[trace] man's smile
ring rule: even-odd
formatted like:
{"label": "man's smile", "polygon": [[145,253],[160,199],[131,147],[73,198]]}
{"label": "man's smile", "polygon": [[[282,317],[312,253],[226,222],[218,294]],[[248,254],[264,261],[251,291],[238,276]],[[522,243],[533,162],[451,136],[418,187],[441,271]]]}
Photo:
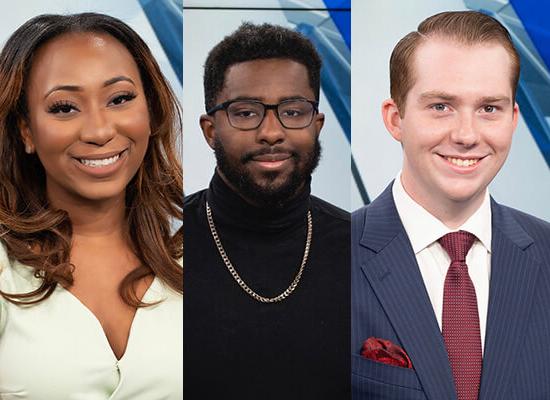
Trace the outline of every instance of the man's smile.
{"label": "man's smile", "polygon": [[443,160],[446,165],[450,167],[454,171],[462,174],[466,173],[470,173],[478,169],[486,155],[470,155],[464,156],[450,155],[438,154],[439,158]]}

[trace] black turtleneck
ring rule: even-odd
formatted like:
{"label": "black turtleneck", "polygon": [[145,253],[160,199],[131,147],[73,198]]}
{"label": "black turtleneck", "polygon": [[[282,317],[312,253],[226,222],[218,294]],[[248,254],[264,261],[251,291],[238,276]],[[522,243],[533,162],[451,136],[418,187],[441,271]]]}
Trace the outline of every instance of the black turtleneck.
{"label": "black turtleneck", "polygon": [[[350,218],[348,213],[311,195],[309,185],[296,197],[282,208],[258,208],[247,203],[215,174],[208,189],[186,197],[184,203],[184,391],[186,400],[233,399],[345,399],[350,397],[350,273]],[[211,208],[214,222],[226,253],[243,280],[257,293],[266,297],[275,297],[290,285],[300,266],[306,243],[308,209],[312,212],[313,229],[310,253],[303,275],[295,291],[280,303],[262,304],[245,293],[229,273],[219,254],[208,225],[205,204],[207,200]]]}

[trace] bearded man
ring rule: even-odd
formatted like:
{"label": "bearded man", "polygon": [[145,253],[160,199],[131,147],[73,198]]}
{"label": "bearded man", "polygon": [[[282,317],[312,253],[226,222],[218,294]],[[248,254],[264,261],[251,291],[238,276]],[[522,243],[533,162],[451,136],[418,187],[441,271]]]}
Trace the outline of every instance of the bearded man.
{"label": "bearded man", "polygon": [[312,44],[300,34],[278,26],[245,24],[212,49],[206,61],[204,77],[206,113],[199,118],[204,138],[215,153],[217,166],[209,188],[185,198],[184,246],[185,292],[184,380],[185,398],[274,399],[331,399],[349,396],[350,272],[350,217],[348,213],[310,194],[311,174],[319,162],[321,147],[318,139],[325,117],[319,111],[320,76],[321,60]]}

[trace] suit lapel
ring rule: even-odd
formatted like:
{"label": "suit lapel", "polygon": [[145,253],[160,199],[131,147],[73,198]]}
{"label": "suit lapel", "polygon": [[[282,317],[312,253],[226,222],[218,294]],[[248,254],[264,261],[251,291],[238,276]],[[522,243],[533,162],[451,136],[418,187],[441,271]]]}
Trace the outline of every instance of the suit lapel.
{"label": "suit lapel", "polygon": [[489,298],[487,327],[481,386],[479,400],[486,400],[506,397],[507,385],[513,373],[513,367],[521,350],[527,324],[534,295],[534,291],[540,263],[523,251],[533,244],[533,240],[514,219],[507,209],[492,201],[492,243],[491,272]]}
{"label": "suit lapel", "polygon": [[393,198],[390,185],[368,208],[367,219],[360,243],[364,247],[377,253],[370,257],[365,256],[360,262],[362,270],[374,291],[412,362],[427,398],[432,400],[447,399],[456,399],[453,378],[441,333],[409,240],[400,220]]}

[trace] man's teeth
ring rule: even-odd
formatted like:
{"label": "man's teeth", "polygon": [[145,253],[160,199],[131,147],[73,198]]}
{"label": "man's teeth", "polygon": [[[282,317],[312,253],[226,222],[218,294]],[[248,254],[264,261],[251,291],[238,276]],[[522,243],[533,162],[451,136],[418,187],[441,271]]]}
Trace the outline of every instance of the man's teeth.
{"label": "man's teeth", "polygon": [[112,157],[104,159],[93,159],[95,160],[82,159],[78,160],[83,164],[90,167],[101,167],[109,165],[114,163],[119,159],[120,155],[121,154],[119,154]]}
{"label": "man's teeth", "polygon": [[478,159],[461,159],[449,157],[445,157],[447,161],[451,162],[451,163],[460,167],[466,167],[471,166],[475,164],[480,160]]}

